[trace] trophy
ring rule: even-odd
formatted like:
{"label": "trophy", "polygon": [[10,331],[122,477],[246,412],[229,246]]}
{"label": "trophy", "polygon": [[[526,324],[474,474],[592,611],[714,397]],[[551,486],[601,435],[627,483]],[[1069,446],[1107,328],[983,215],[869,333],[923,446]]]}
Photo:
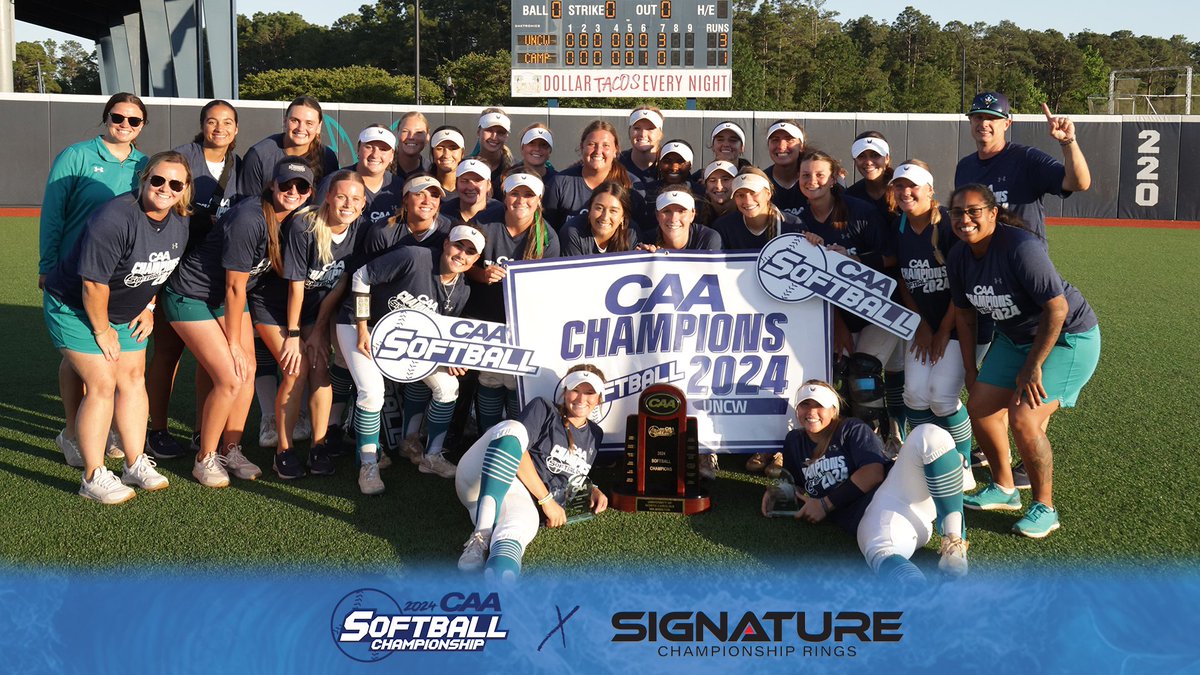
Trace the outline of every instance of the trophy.
{"label": "trophy", "polygon": [[567,517],[566,524],[571,524],[588,520],[594,517],[591,505],[591,498],[594,485],[586,475],[578,475],[571,479],[566,491],[565,510]]}
{"label": "trophy", "polygon": [[782,470],[775,485],[770,488],[770,494],[771,500],[767,515],[771,517],[788,518],[794,518],[801,508],[796,492],[795,482],[791,474],[786,470]]}
{"label": "trophy", "polygon": [[699,446],[696,419],[687,415],[686,400],[681,390],[669,384],[655,384],[643,391],[639,398],[637,414],[628,416],[623,481],[613,494],[612,505],[617,510],[677,513],[689,515],[709,510],[711,503],[707,491],[699,485]]}

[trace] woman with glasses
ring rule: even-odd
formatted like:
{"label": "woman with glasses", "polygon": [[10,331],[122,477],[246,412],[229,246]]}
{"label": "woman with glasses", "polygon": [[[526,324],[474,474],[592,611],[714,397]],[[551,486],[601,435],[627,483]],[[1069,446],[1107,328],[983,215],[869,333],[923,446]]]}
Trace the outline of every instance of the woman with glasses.
{"label": "woman with glasses", "polygon": [[[956,322],[969,396],[967,407],[976,439],[990,463],[993,482],[965,500],[966,507],[978,510],[1020,511],[1022,504],[1008,463],[1010,430],[1031,482],[1033,502],[1012,530],[1026,537],[1043,538],[1061,526],[1052,498],[1053,479],[1052,453],[1046,430],[1052,415],[1061,407],[1072,407],[1098,365],[1101,340],[1097,317],[1080,292],[1064,280],[1052,264],[1043,241],[1005,208],[999,206],[991,189],[979,184],[968,184],[953,191],[949,213],[955,233],[964,244],[951,251],[947,266],[952,300],[957,309]],[[990,315],[995,322],[995,338],[981,367],[976,368],[974,339],[978,314]]]}
{"label": "woman with glasses", "polygon": [[[38,268],[38,289],[44,288],[46,278],[75,246],[94,210],[117,195],[128,192],[138,185],[138,174],[145,166],[147,156],[134,145],[148,119],[146,107],[137,95],[121,92],[110,97],[104,107],[101,120],[105,132],[92,139],[69,146],[56,157],[47,180],[40,216],[40,256]],[[85,466],[79,450],[76,426],[76,413],[84,394],[83,383],[65,358],[59,365],[59,386],[66,424],[55,440],[68,464],[77,468]],[[114,434],[109,449],[115,457],[120,455],[120,444]]]}
{"label": "woman with glasses", "polygon": [[[173,151],[155,154],[142,173],[138,192],[117,196],[95,211],[80,239],[46,279],[43,307],[51,338],[87,391],[79,405],[77,426],[84,471],[79,494],[102,503],[121,503],[135,496],[129,485],[151,490],[167,488],[167,480],[154,469],[154,461],[142,453],[149,410],[144,378],[146,340],[153,328],[154,296],[178,265],[187,243],[191,177],[185,157]],[[120,480],[103,466],[106,443],[114,417],[125,451],[125,469]]]}

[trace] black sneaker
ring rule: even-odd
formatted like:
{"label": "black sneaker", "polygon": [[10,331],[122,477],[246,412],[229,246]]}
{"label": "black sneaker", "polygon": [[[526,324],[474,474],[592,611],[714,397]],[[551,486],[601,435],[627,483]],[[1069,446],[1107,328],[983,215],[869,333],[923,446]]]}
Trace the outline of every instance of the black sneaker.
{"label": "black sneaker", "polygon": [[971,468],[976,468],[987,467],[989,463],[985,454],[980,450],[976,449],[971,452]]}
{"label": "black sneaker", "polygon": [[1012,473],[1014,485],[1017,489],[1031,489],[1031,485],[1028,474],[1022,462],[1018,462],[1018,464],[1012,468]]}
{"label": "black sneaker", "polygon": [[326,443],[322,443],[312,446],[309,453],[308,464],[309,469],[312,474],[325,476],[334,474],[335,470],[333,460],[329,453]]}
{"label": "black sneaker", "polygon": [[280,453],[275,453],[273,465],[274,470],[279,477],[284,480],[290,480],[299,478],[304,476],[305,472],[298,455],[295,450],[290,449]]}
{"label": "black sneaker", "polygon": [[159,460],[175,459],[187,453],[186,449],[171,436],[168,430],[150,430],[147,435],[145,443],[145,452],[153,458]]}
{"label": "black sneaker", "polygon": [[199,431],[194,431],[191,437],[190,450],[193,453],[199,453],[201,448],[200,447],[200,443],[201,435]]}
{"label": "black sneaker", "polygon": [[328,456],[332,459],[337,459],[346,455],[345,434],[341,425],[333,425],[328,427],[325,439],[325,444]]}

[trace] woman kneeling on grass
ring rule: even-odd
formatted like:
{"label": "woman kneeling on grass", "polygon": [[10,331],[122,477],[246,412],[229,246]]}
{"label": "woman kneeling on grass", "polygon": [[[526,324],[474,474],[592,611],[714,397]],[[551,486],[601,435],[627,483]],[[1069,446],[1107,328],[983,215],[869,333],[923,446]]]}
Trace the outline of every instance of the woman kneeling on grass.
{"label": "woman kneeling on grass", "polygon": [[[191,176],[185,157],[174,151],[155,154],[142,172],[138,190],[112,199],[94,212],[81,238],[47,278],[44,299],[44,313],[52,341],[84,384],[86,393],[79,407],[77,425],[84,470],[79,495],[107,504],[122,503],[136,496],[130,485],[154,491],[168,487],[167,479],[156,471],[154,462],[143,453],[149,407],[144,380],[146,339],[153,329],[154,296],[177,266],[187,243]],[[106,444],[114,415],[125,453],[126,466],[120,480],[103,466]],[[113,406],[119,395],[120,406]]]}
{"label": "woman kneeling on grass", "polygon": [[[967,407],[976,438],[992,469],[992,483],[964,501],[968,509],[1020,511],[1021,503],[1008,462],[1008,435],[1010,428],[1031,483],[1033,501],[1023,518],[1013,525],[1014,532],[1032,538],[1043,538],[1061,526],[1052,499],[1052,453],[1046,431],[1050,418],[1060,407],[1072,407],[1098,365],[1101,339],[1096,315],[1081,293],[1062,278],[1049,259],[1043,240],[1023,227],[1019,219],[997,204],[994,194],[985,186],[973,184],[958,188],[951,196],[950,215],[955,234],[966,244],[951,251],[947,269],[952,299],[957,308],[956,321],[969,397]],[[996,335],[981,368],[976,368],[974,339],[978,314],[989,314],[995,321]]]}
{"label": "woman kneeling on grass", "polygon": [[[599,369],[587,363],[571,367],[561,384],[561,400],[557,406],[543,398],[534,399],[521,412],[518,420],[507,420],[486,431],[461,459],[456,477],[456,491],[476,528],[468,539],[458,563],[459,570],[476,571],[486,566],[488,575],[514,579],[519,574],[524,551],[536,535],[541,519],[549,527],[559,527],[567,523],[565,507],[569,486],[589,474],[603,436],[602,429],[588,418],[603,400],[605,382]],[[608,499],[600,489],[592,487],[590,507],[597,515],[607,509]]]}

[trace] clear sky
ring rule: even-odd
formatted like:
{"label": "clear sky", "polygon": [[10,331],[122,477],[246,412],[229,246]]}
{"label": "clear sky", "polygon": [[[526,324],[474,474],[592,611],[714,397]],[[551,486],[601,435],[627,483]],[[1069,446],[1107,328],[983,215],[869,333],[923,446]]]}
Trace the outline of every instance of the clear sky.
{"label": "clear sky", "polygon": [[[1200,40],[1200,3],[1175,0],[1154,0],[1132,3],[1098,0],[1020,0],[981,2],[966,2],[962,0],[827,0],[823,9],[837,12],[843,21],[866,15],[890,22],[907,6],[912,5],[941,25],[954,20],[970,23],[981,21],[993,25],[1007,19],[1024,28],[1042,30],[1055,29],[1067,35],[1085,30],[1106,34],[1127,29],[1138,35],[1150,35],[1168,38],[1180,32],[1193,41]],[[328,25],[343,15],[354,12],[364,0],[237,0],[238,13],[249,15],[259,12],[297,11],[312,23]],[[16,22],[16,40],[78,39],[18,21]]]}

